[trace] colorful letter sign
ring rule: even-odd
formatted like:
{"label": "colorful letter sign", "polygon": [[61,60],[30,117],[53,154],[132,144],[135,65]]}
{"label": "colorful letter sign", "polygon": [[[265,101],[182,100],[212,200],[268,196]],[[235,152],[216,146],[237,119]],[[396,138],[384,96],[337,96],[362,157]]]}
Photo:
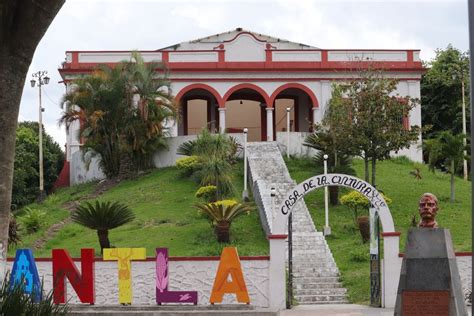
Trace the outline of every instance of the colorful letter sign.
{"label": "colorful letter sign", "polygon": [[28,294],[35,293],[34,297],[36,300],[40,300],[42,295],[41,290],[41,285],[37,269],[31,249],[17,249],[15,259],[13,266],[11,274],[10,283],[10,288],[12,288],[17,284],[24,283],[24,292]]}
{"label": "colorful letter sign", "polygon": [[119,304],[132,304],[132,294],[131,271],[131,260],[146,260],[146,248],[113,248],[111,249],[103,249],[103,260],[117,260],[118,268]]}
{"label": "colorful letter sign", "polygon": [[169,276],[168,271],[168,248],[156,248],[156,301],[159,306],[163,303],[193,303],[197,306],[198,296],[196,291],[168,291]]}
{"label": "colorful letter sign", "polygon": [[63,249],[52,249],[53,269],[53,298],[55,304],[65,303],[66,291],[66,287],[65,282],[67,278],[76,292],[81,302],[86,303],[94,304],[95,300],[94,281],[94,249],[81,249],[81,267],[82,275],[81,275],[67,251]]}
{"label": "colorful letter sign", "polygon": [[[220,261],[210,298],[210,303],[213,304],[216,302],[221,303],[223,299],[223,295],[227,293],[232,293],[236,294],[238,302],[250,304],[250,301],[242,271],[236,247],[225,247],[222,252]],[[232,280],[231,282],[227,281],[230,274]]]}

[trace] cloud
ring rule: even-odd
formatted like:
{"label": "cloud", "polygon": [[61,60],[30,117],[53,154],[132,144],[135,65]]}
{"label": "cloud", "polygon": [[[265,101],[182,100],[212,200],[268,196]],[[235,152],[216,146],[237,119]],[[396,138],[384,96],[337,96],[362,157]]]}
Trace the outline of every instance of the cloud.
{"label": "cloud", "polygon": [[65,50],[126,50],[133,49],[152,50],[231,30],[239,27],[268,35],[323,48],[419,48],[423,59],[428,60],[434,57],[435,48],[444,48],[450,43],[464,51],[468,49],[467,3],[460,0],[441,0],[437,1],[419,0],[369,0],[361,1],[339,0],[276,0],[261,1],[253,0],[202,0],[198,2],[185,0],[165,1],[146,0],[136,1],[118,0],[100,1],[67,0],[63,7],[39,44],[27,75],[20,108],[19,120],[38,120],[38,90],[30,87],[29,81],[33,72],[47,69],[51,78],[50,84],[45,86],[44,107],[44,122],[47,129],[61,145],[65,140],[62,130],[56,127],[61,111],[59,105],[64,88],[57,70],[65,58]]}

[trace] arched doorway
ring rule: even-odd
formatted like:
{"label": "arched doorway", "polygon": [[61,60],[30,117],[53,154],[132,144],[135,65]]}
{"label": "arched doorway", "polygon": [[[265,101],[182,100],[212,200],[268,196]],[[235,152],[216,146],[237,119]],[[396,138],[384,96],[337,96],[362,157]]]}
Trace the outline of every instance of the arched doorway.
{"label": "arched doorway", "polygon": [[194,84],[183,88],[176,96],[176,98],[179,102],[180,106],[180,118],[177,129],[177,136],[188,135],[198,135],[203,128],[207,128],[213,132],[217,132],[219,128],[219,110],[220,96],[212,87],[201,84]]}
{"label": "arched doorway", "polygon": [[273,93],[271,97],[271,101],[275,109],[274,124],[275,135],[279,132],[283,132],[287,130],[287,123],[286,116],[288,107],[290,110],[290,132],[310,132],[314,123],[313,110],[319,106],[316,96],[311,89],[301,84],[295,83],[288,83],[277,88]]}
{"label": "arched doorway", "polygon": [[268,96],[260,87],[250,84],[240,84],[230,89],[223,98],[225,106],[225,121],[226,131],[230,133],[234,132],[241,133],[244,128],[248,128],[248,141],[263,141],[267,139],[267,113]]}
{"label": "arched doorway", "polygon": [[[371,185],[363,180],[350,175],[340,174],[321,174],[305,180],[293,188],[283,195],[283,199],[276,210],[275,218],[272,229],[272,234],[277,235],[284,234],[286,223],[289,222],[288,228],[291,227],[291,212],[296,203],[311,191],[329,186],[343,186],[357,191],[364,195],[371,203],[372,214],[378,217],[382,226],[383,248],[383,265],[380,284],[375,284],[378,288],[382,306],[394,306],[396,297],[398,280],[400,273],[400,261],[398,257],[399,251],[399,239],[400,233],[395,232],[393,220],[389,209],[382,195]],[[291,229],[288,235],[289,239],[289,254],[291,257]],[[289,282],[291,282],[291,264],[290,267],[290,273]],[[377,268],[370,265],[371,270]],[[380,258],[381,257],[377,257],[377,262]],[[375,230],[371,229],[371,233]]]}

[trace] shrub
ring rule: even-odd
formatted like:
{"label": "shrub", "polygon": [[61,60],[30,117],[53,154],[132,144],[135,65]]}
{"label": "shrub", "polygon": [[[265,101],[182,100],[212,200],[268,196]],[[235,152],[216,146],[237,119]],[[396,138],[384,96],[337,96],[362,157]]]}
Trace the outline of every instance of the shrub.
{"label": "shrub", "polygon": [[200,211],[198,212],[204,215],[208,218],[213,228],[217,238],[218,242],[229,242],[230,238],[230,227],[232,222],[235,218],[244,214],[248,214],[251,209],[249,205],[236,202],[235,200],[223,200],[212,203],[200,204],[195,206]]}
{"label": "shrub", "polygon": [[[370,205],[369,201],[364,195],[357,191],[352,190],[352,191],[342,196],[340,199],[341,204],[346,206],[350,208],[353,212],[354,217],[354,221],[357,225],[357,219],[359,216],[359,210],[364,209],[368,209]],[[382,193],[381,194],[387,204],[391,204],[392,200],[388,197]]]}
{"label": "shrub", "polygon": [[204,201],[209,202],[214,202],[216,201],[217,187],[213,185],[209,185],[207,186],[203,186],[198,189],[195,195],[198,198],[202,198]]}
{"label": "shrub", "polygon": [[176,161],[176,165],[178,169],[184,173],[184,174],[189,175],[194,172],[198,168],[199,164],[199,158],[196,156],[189,156],[191,157],[186,157],[180,158]]}
{"label": "shrub", "polygon": [[8,273],[7,275],[1,284],[0,291],[0,315],[67,315],[68,311],[68,305],[57,305],[53,303],[53,296],[52,292],[42,296],[40,300],[38,301],[36,292],[32,292],[32,294],[25,294],[24,287],[26,286],[22,283],[16,283],[12,288],[10,285],[10,277]]}
{"label": "shrub", "polygon": [[36,232],[40,229],[43,224],[44,218],[46,214],[45,212],[36,209],[32,209],[28,207],[26,207],[26,215],[25,215],[21,217],[22,221],[22,223],[24,226],[28,234]]}

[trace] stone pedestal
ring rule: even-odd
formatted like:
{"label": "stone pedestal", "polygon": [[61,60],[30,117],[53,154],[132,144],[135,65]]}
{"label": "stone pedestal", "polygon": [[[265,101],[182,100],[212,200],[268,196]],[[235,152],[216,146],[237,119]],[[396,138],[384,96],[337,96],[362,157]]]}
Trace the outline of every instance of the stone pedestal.
{"label": "stone pedestal", "polygon": [[394,315],[408,316],[413,315],[467,315],[460,279],[450,233],[448,229],[434,228],[418,228],[409,230],[401,270]]}

